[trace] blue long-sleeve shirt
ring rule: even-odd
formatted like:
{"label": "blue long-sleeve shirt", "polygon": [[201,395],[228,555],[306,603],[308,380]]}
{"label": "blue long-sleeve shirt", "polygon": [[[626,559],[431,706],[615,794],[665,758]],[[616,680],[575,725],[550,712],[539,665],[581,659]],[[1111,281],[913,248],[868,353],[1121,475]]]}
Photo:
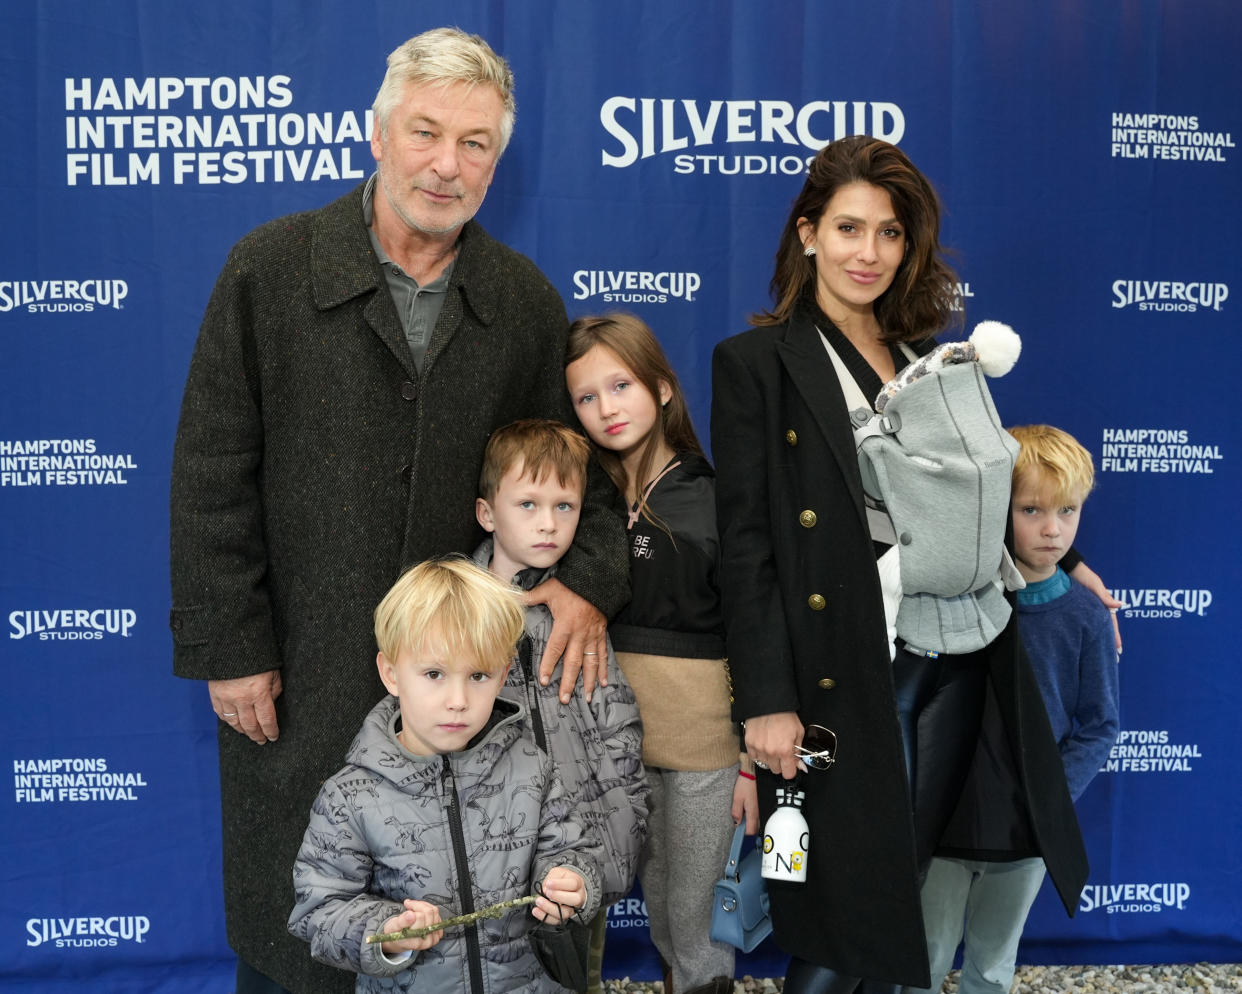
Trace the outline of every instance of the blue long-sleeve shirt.
{"label": "blue long-sleeve shirt", "polygon": [[1030,584],[1018,593],[1019,630],[1033,668],[1065,766],[1067,785],[1075,802],[1107,758],[1119,730],[1118,668],[1113,628],[1109,612],[1095,596],[1058,569],[1050,579]]}

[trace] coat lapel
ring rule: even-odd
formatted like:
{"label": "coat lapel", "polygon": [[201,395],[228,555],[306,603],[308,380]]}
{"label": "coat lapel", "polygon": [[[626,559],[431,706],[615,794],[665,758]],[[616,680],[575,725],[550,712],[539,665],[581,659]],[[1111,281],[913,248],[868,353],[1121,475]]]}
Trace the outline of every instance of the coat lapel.
{"label": "coat lapel", "polygon": [[794,387],[811,413],[821,434],[838,463],[863,528],[867,529],[863,492],[853,434],[847,417],[847,405],[834,368],[813,323],[800,313],[795,313],[789,324],[785,338],[776,344],[777,352]]}
{"label": "coat lapel", "polygon": [[499,299],[495,291],[497,275],[492,271],[495,261],[491,254],[490,237],[478,223],[471,219],[462,229],[457,244],[457,257],[451,274],[444,304],[430,340],[424,362],[424,375],[428,372],[462,326],[467,306],[482,327],[490,327],[495,319]]}
{"label": "coat lapel", "polygon": [[326,311],[364,294],[372,294],[363,309],[364,319],[410,377],[416,379],[417,375],[397,312],[380,272],[366,228],[362,222],[362,185],[351,193],[329,205],[323,210],[314,227],[310,258],[312,291],[316,309]]}

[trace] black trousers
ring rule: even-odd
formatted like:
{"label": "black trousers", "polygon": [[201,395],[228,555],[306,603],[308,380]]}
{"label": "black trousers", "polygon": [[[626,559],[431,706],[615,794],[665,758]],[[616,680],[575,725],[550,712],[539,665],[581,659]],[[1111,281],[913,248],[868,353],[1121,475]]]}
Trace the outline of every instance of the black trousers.
{"label": "black trousers", "polygon": [[976,751],[987,692],[987,665],[983,652],[957,656],[945,655],[935,658],[916,656],[899,647],[892,667],[913,807],[916,855],[921,879],[958,803]]}
{"label": "black trousers", "polygon": [[[975,753],[987,690],[987,667],[982,653],[931,658],[905,652],[900,643],[892,668],[913,810],[916,852],[920,881],[957,804]],[[903,985],[850,976],[794,957],[788,967],[783,989],[786,994],[896,994]]]}

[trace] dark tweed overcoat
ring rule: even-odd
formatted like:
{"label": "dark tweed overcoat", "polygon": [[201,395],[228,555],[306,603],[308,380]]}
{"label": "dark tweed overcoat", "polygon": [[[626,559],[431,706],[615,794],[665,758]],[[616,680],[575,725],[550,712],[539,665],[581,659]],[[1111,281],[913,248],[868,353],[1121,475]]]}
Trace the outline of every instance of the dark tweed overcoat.
{"label": "dark tweed overcoat", "polygon": [[[754,329],[719,343],[713,361],[712,440],[722,547],[721,584],[737,719],[784,711],[836,730],[839,740],[838,762],[831,770],[804,774],[805,812],[811,828],[807,883],[770,885],[775,933],[782,950],[851,975],[926,987],[930,979],[919,903],[913,824],[874,552],[865,522],[862,487],[846,405],[836,374],[810,318],[799,312],[787,326]],[[1010,737],[1040,848],[1067,909],[1073,909],[1086,876],[1086,860],[1060,760],[1037,687],[1012,623],[988,650],[989,672]],[[760,776],[762,817],[773,810],[775,778]]]}
{"label": "dark tweed overcoat", "polygon": [[[211,297],[189,370],[174,453],[171,496],[172,626],[176,674],[195,679],[228,679],[279,668],[285,689],[277,704],[280,740],[261,747],[223,725],[218,728],[225,860],[225,896],[229,942],[244,960],[298,994],[352,990],[353,976],[312,963],[307,946],[285,932],[293,903],[292,868],[312,802],[325,778],[338,769],[367,712],[385,694],[376,672],[371,612],[404,567],[435,554],[472,551],[482,537],[473,510],[483,448],[491,430],[520,417],[573,418],[562,379],[567,317],[557,292],[529,260],[495,241],[474,221],[464,227],[448,292],[419,375],[364,226],[361,187],[322,209],[270,221],[243,238],[232,251]],[[618,519],[601,501],[587,501],[573,549],[557,576],[610,615],[629,597],[625,541]],[[598,473],[598,494],[611,489]]]}

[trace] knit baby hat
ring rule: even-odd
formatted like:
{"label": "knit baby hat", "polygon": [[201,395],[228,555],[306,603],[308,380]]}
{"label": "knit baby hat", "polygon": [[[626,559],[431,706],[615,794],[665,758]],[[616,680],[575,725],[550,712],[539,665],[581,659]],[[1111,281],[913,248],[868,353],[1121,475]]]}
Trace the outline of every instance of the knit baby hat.
{"label": "knit baby hat", "polygon": [[983,373],[994,378],[1003,376],[1013,368],[1021,352],[1021,339],[1009,325],[992,320],[978,322],[967,341],[945,343],[907,366],[898,376],[886,383],[876,398],[875,409],[881,412],[898,391],[926,375],[936,372],[947,366],[969,362],[978,362]]}

